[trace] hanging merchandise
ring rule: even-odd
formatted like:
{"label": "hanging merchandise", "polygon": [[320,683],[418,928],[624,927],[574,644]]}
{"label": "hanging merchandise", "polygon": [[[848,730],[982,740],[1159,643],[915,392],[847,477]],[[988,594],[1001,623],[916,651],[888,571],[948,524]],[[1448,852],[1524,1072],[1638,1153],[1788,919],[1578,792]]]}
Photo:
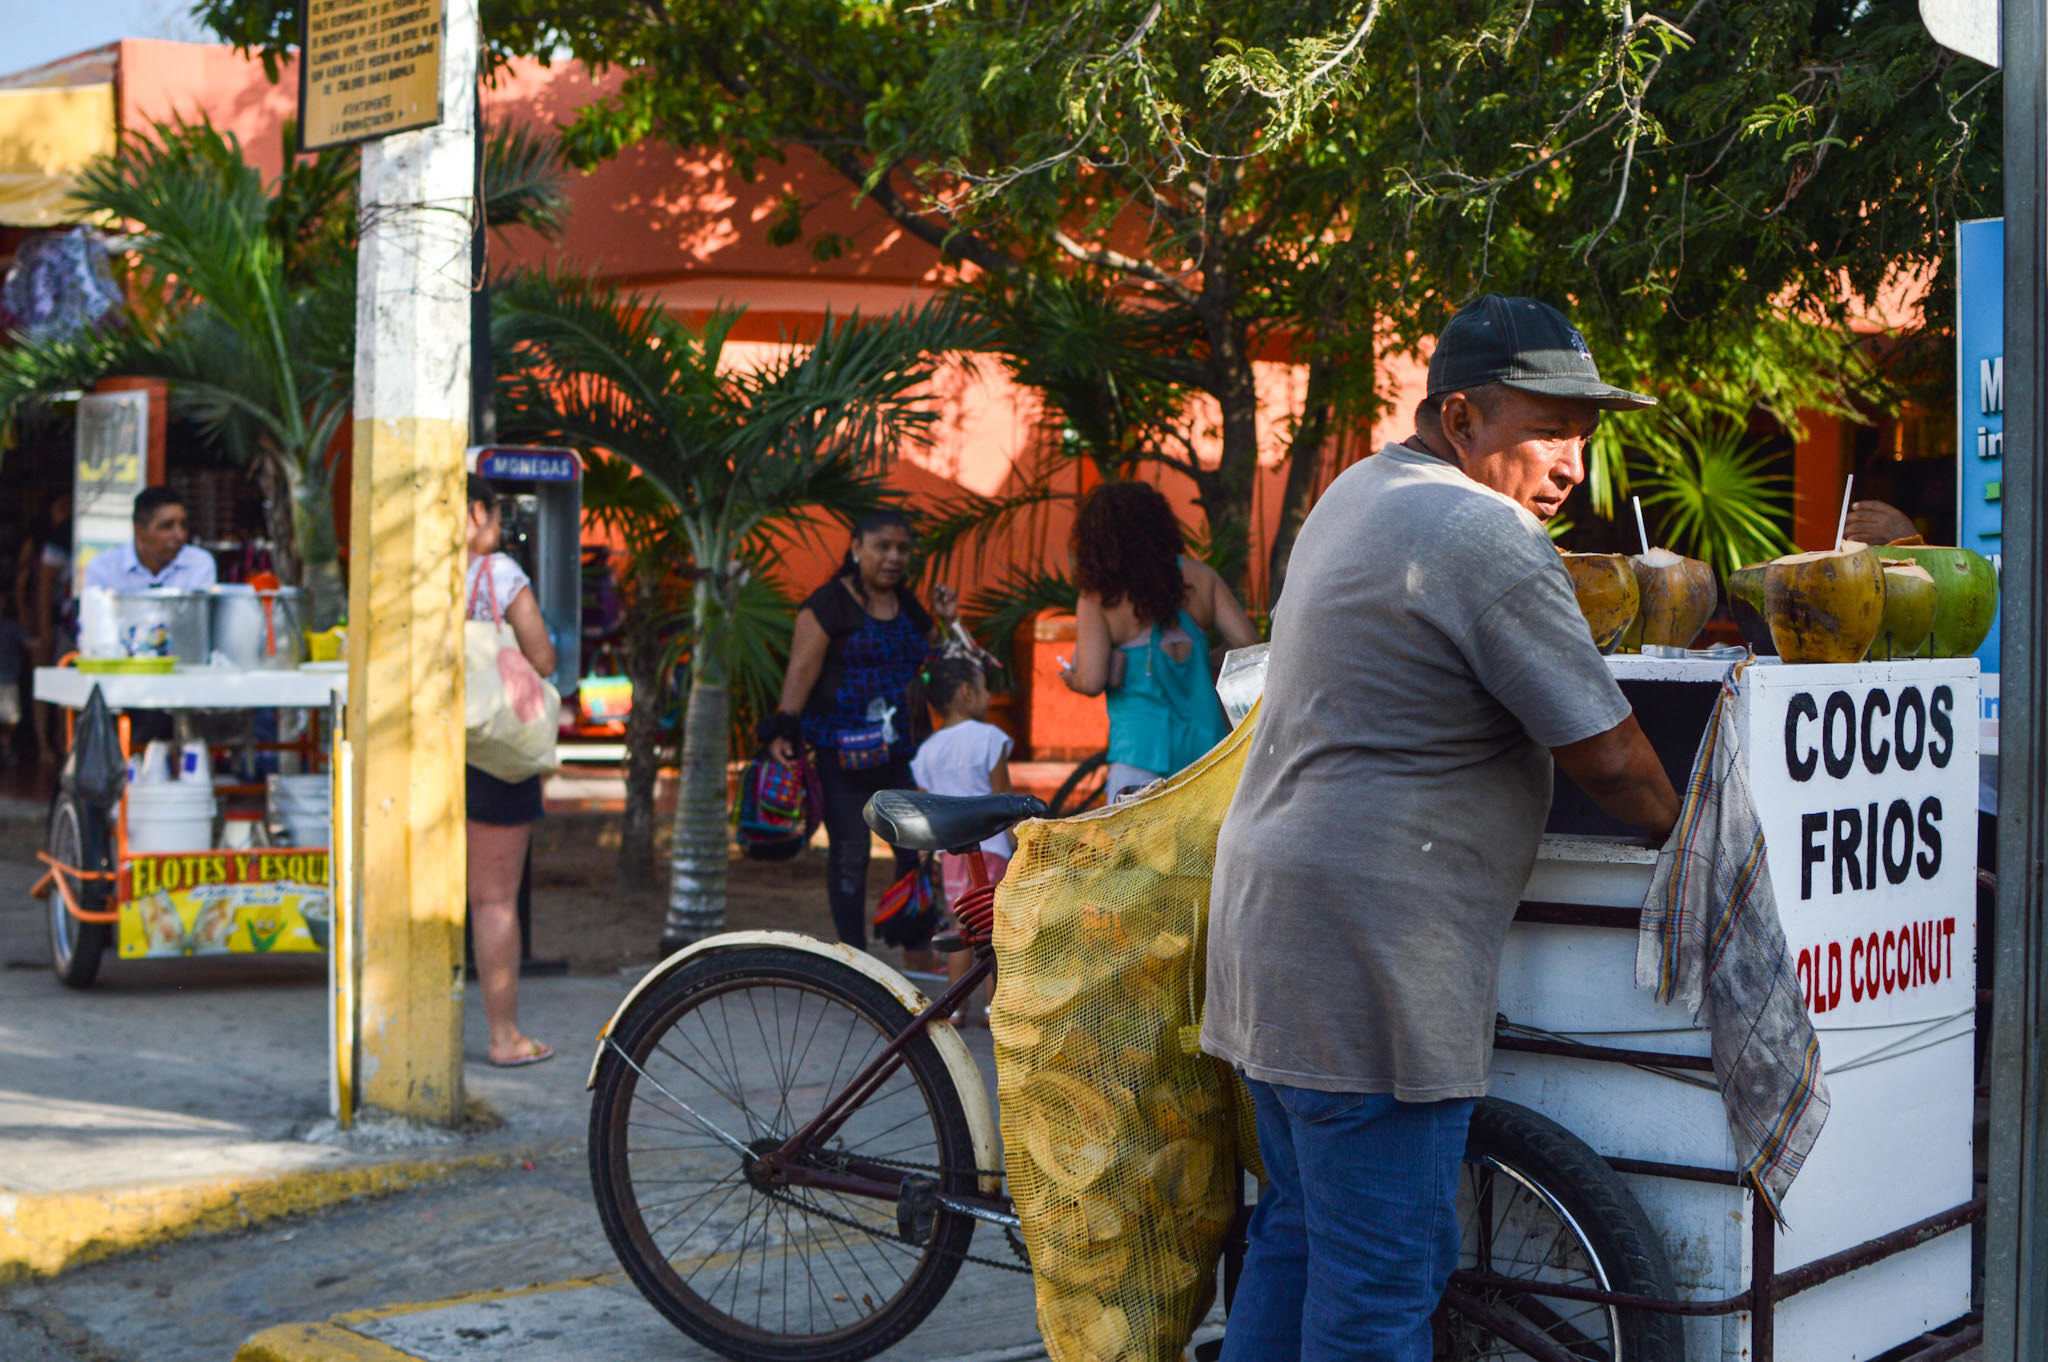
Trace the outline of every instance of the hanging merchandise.
{"label": "hanging merchandise", "polygon": [[937,869],[935,859],[928,855],[921,857],[917,866],[885,889],[877,905],[874,917],[875,934],[886,944],[903,947],[928,941],[938,917]]}
{"label": "hanging merchandise", "polygon": [[1008,1178],[1034,1268],[1040,1327],[1053,1362],[1177,1362],[1213,1299],[1215,1266],[1233,1211],[1232,1180],[1239,1166],[1259,1170],[1249,1097],[1230,1068],[1199,1050],[1208,900],[1218,834],[1244,763],[1256,713],[1215,749],[1169,781],[1127,803],[1070,819],[1022,824],[1017,855],[997,893],[993,937],[999,980],[991,1013]]}
{"label": "hanging merchandise", "polygon": [[36,342],[65,339],[96,327],[122,306],[125,299],[109,268],[106,248],[95,234],[84,226],[30,237],[17,250],[14,263],[0,287],[0,303],[10,327]]}
{"label": "hanging merchandise", "polygon": [[783,861],[799,854],[821,821],[822,791],[816,772],[808,761],[799,757],[793,766],[774,759],[764,748],[752,761],[742,777],[736,818],[737,838],[748,860]]}

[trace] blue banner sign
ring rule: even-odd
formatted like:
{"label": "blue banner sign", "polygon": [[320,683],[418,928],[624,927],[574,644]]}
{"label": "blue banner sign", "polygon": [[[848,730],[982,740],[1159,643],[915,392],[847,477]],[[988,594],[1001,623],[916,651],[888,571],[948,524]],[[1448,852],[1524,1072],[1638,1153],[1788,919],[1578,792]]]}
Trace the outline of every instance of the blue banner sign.
{"label": "blue banner sign", "polygon": [[580,462],[574,450],[557,447],[486,446],[479,449],[474,468],[478,475],[492,479],[550,482],[574,482],[580,479]]}
{"label": "blue banner sign", "polygon": [[[1982,554],[2002,569],[2003,343],[2004,260],[2002,218],[1959,222],[1956,241],[1957,325],[1958,506],[1956,544]],[[1995,624],[1977,655],[1984,676],[1980,702],[1986,752],[1996,752],[2000,628]]]}

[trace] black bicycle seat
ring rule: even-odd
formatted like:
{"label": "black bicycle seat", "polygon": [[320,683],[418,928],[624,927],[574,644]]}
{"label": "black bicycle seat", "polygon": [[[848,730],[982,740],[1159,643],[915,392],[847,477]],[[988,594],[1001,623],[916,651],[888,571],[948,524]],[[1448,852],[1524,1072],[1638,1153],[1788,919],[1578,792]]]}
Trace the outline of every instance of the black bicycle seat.
{"label": "black bicycle seat", "polygon": [[887,790],[874,794],[863,811],[867,825],[892,846],[915,851],[946,851],[971,849],[1028,818],[1047,816],[1049,807],[1035,796],[1010,793],[981,796],[944,796],[919,791]]}

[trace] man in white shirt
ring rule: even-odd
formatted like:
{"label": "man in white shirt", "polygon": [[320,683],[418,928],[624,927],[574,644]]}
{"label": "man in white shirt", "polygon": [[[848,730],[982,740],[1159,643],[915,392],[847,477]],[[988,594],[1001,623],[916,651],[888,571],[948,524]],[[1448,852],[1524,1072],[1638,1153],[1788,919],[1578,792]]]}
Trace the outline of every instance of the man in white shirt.
{"label": "man in white shirt", "polygon": [[131,544],[95,555],[86,567],[83,584],[121,591],[165,588],[189,590],[211,588],[217,581],[217,567],[210,553],[191,546],[186,509],[176,492],[165,485],[148,487],[135,498],[133,514],[134,538]]}

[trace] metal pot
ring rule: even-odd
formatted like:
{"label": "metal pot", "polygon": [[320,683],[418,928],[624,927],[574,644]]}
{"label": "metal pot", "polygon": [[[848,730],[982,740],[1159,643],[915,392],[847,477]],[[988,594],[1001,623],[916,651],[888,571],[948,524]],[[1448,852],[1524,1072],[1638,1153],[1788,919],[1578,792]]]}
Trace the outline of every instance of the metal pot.
{"label": "metal pot", "polygon": [[244,583],[216,586],[211,593],[212,651],[225,657],[234,667],[246,670],[293,670],[307,658],[304,628],[306,610],[304,589],[291,587],[260,591]]}
{"label": "metal pot", "polygon": [[119,641],[128,656],[172,656],[187,666],[204,666],[212,653],[208,591],[158,588],[112,592]]}

